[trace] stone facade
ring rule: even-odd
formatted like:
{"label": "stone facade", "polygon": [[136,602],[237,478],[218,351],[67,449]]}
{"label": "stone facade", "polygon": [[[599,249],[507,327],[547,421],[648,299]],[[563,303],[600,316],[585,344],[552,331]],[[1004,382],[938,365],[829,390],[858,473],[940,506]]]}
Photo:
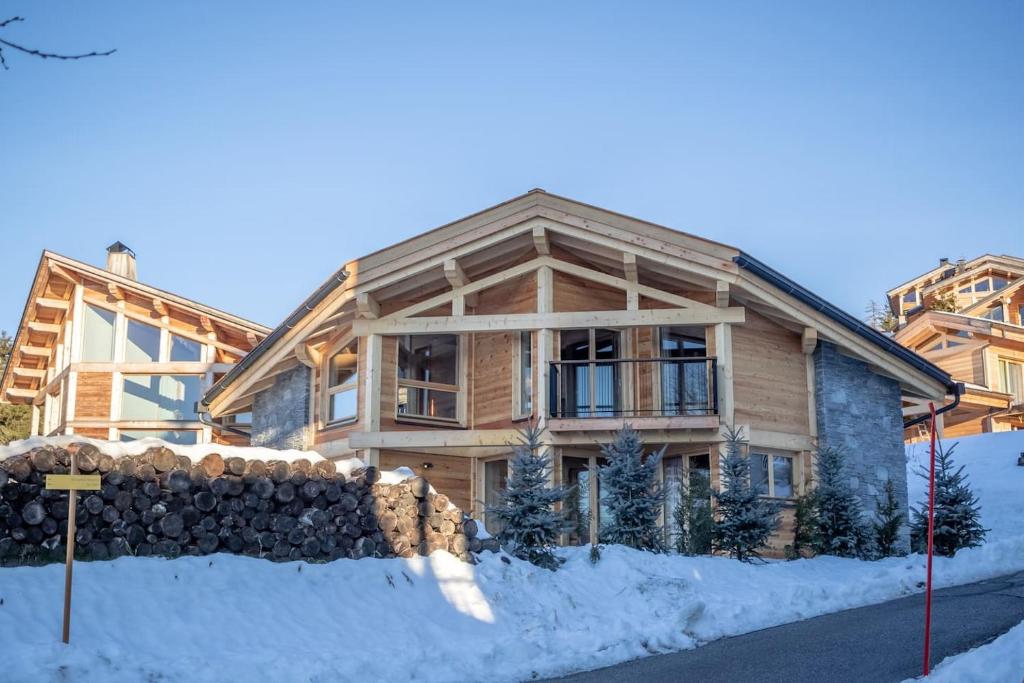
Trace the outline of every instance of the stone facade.
{"label": "stone facade", "polygon": [[252,409],[252,426],[251,445],[271,448],[305,450],[306,432],[309,421],[310,383],[310,369],[301,365],[277,376],[273,386],[257,394],[254,399]]}
{"label": "stone facade", "polygon": [[[833,343],[821,341],[814,355],[817,423],[820,447],[838,447],[845,455],[846,467],[852,489],[860,496],[867,515],[874,512],[877,498],[882,495],[885,482],[890,479],[894,482],[901,509],[906,513],[908,501],[900,387],[898,382],[875,373],[863,362],[841,354]],[[905,526],[902,534],[904,549],[909,549],[909,527]]]}

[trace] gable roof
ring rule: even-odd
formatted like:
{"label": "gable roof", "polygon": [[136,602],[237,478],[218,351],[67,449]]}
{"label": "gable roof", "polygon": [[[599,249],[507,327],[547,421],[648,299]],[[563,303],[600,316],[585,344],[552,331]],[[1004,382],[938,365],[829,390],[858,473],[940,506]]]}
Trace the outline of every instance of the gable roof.
{"label": "gable roof", "polygon": [[[928,285],[925,289],[929,291],[933,289],[955,283],[967,277],[973,276],[976,270],[990,267],[1005,268],[1009,270],[1016,270],[1024,274],[1024,259],[1008,255],[983,254],[964,263],[961,270],[953,275]],[[901,291],[919,282],[941,275],[944,271],[952,269],[956,271],[959,267],[957,263],[948,263],[936,267],[888,290],[886,294],[889,299]]]}
{"label": "gable roof", "polygon": [[8,388],[12,387],[14,370],[22,360],[22,346],[26,346],[31,322],[37,317],[37,309],[55,305],[69,306],[70,302],[48,302],[43,306],[39,301],[52,274],[67,278],[79,277],[154,299],[158,299],[167,306],[186,310],[195,315],[203,315],[219,323],[262,338],[271,331],[268,327],[212,307],[114,273],[92,265],[48,250],[44,250],[28,293],[10,357],[0,377],[0,401],[5,401]]}
{"label": "gable roof", "polygon": [[[757,286],[759,298],[792,297],[804,308],[798,307],[793,312],[809,325],[817,325],[819,319],[845,337],[844,343],[859,345],[861,353],[883,354],[907,366],[947,389],[953,386],[948,374],[748,255],[730,246],[536,189],[512,199],[349,262],[335,272],[251,352],[236,365],[206,394],[203,402],[209,406],[265,358],[275,362],[298,339],[303,327],[338,318],[340,309],[356,290],[387,285],[435,267],[448,256],[460,258],[481,249],[529,230],[530,220],[545,220],[553,234],[563,233],[577,239],[591,238],[619,245],[654,263],[663,255],[685,265],[710,283],[720,280],[747,285],[740,272],[748,272],[770,287]],[[862,341],[852,343],[850,333]]]}

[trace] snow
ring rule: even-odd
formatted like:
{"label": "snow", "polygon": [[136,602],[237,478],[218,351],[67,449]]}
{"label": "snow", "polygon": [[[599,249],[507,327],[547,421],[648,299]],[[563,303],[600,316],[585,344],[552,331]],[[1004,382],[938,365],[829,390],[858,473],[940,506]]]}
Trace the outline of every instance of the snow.
{"label": "snow", "polygon": [[946,658],[925,679],[909,679],[903,683],[911,683],[916,680],[924,680],[930,683],[990,683],[994,681],[1004,681],[1014,683],[1024,680],[1024,621],[990,643],[960,654]]}
{"label": "snow", "polygon": [[[694,647],[710,640],[907,595],[923,589],[925,559],[918,555],[872,562],[830,557],[749,565],[724,558],[657,555],[609,545],[594,566],[587,547],[560,549],[565,565],[554,573],[505,556],[484,553],[480,565],[468,565],[439,550],[429,558],[341,561],[326,564],[282,563],[224,555],[175,559],[135,558],[76,563],[71,646],[59,643],[63,566],[0,568],[0,642],[4,643],[4,681],[69,680],[138,681],[302,680],[518,681],[604,666],[650,654]],[[1024,468],[1014,464],[1024,445],[1024,432],[963,439],[957,453],[981,498],[983,524],[992,530],[985,545],[935,560],[935,584],[940,588],[1024,570],[1024,531],[1015,528],[1024,507]],[[988,647],[1012,648],[1022,635],[1013,632],[1009,646],[997,641]],[[912,500],[921,500],[921,487],[912,477]],[[953,673],[946,680],[973,680]]]}

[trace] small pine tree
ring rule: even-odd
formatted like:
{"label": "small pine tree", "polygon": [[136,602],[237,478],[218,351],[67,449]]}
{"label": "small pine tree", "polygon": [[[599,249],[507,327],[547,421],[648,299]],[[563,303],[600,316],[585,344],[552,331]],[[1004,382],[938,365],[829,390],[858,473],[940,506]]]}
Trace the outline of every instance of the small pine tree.
{"label": "small pine tree", "polygon": [[690,476],[685,492],[673,512],[674,523],[679,531],[675,541],[675,550],[681,554],[693,556],[711,552],[714,518],[710,504],[711,490],[707,478],[701,474]]}
{"label": "small pine tree", "polygon": [[568,524],[563,514],[555,510],[555,505],[564,501],[568,492],[564,487],[551,487],[549,480],[552,462],[549,453],[540,453],[542,429],[531,423],[521,433],[522,442],[515,446],[505,489],[498,494],[498,504],[487,508],[487,515],[493,515],[503,527],[497,536],[500,543],[512,555],[542,567],[555,570],[560,563],[553,551],[562,532],[567,530]]}
{"label": "small pine tree", "polygon": [[748,562],[760,557],[758,549],[766,545],[770,536],[779,526],[779,504],[761,497],[751,484],[749,460],[743,452],[745,442],[740,431],[728,426],[726,430],[726,453],[721,463],[723,490],[714,493],[718,506],[718,518],[715,523],[712,536],[714,549],[728,554],[738,560]]}
{"label": "small pine tree", "polygon": [[872,540],[868,529],[863,521],[863,510],[860,500],[847,483],[844,455],[839,449],[825,448],[818,452],[819,485],[816,493],[817,505],[817,527],[815,549],[820,554],[864,558],[869,557],[872,551]]}
{"label": "small pine tree", "polygon": [[794,513],[794,539],[792,544],[785,547],[786,558],[791,560],[803,558],[806,554],[813,554],[813,549],[815,545],[815,537],[818,523],[817,516],[817,501],[813,492],[797,497]]}
{"label": "small pine tree", "polygon": [[887,302],[883,303],[879,303],[872,300],[868,302],[865,311],[865,319],[868,324],[883,333],[893,333],[899,328],[899,321],[897,317],[893,312]]}
{"label": "small pine tree", "polygon": [[658,521],[664,496],[658,483],[657,474],[664,449],[647,457],[643,458],[643,445],[638,433],[628,424],[617,432],[613,442],[602,446],[602,452],[608,463],[600,468],[600,483],[605,493],[603,504],[609,512],[610,521],[601,529],[602,542],[625,545],[636,549],[660,552],[664,550],[662,531]]}
{"label": "small pine tree", "polygon": [[939,295],[931,302],[927,306],[929,310],[944,312],[951,312],[956,313],[958,310],[956,293],[952,291],[944,295]]}
{"label": "small pine tree", "polygon": [[[953,444],[947,451],[939,442],[936,456],[935,485],[934,553],[952,557],[959,549],[978,546],[984,541],[986,530],[981,526],[979,500],[970,488],[967,478],[963,473],[964,466],[956,467],[952,456],[957,444]],[[911,531],[912,546],[915,552],[925,552],[927,543],[928,517],[928,502],[925,498],[920,508],[914,511],[914,519]],[[929,475],[927,467],[922,467],[918,473],[927,479]]]}
{"label": "small pine tree", "polygon": [[904,524],[905,516],[901,510],[896,495],[895,486],[891,480],[887,480],[883,492],[883,497],[876,501],[876,520],[872,525],[874,533],[875,546],[879,557],[888,557],[903,554],[900,550],[899,543],[900,530]]}

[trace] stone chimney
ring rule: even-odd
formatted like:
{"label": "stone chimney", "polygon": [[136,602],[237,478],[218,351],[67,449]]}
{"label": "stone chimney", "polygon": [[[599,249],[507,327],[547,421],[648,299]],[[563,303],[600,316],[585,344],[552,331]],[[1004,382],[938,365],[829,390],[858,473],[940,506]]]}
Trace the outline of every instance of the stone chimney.
{"label": "stone chimney", "polygon": [[132,280],[136,280],[136,257],[134,252],[128,247],[119,241],[107,247],[107,259],[106,270],[117,275],[128,278]]}

